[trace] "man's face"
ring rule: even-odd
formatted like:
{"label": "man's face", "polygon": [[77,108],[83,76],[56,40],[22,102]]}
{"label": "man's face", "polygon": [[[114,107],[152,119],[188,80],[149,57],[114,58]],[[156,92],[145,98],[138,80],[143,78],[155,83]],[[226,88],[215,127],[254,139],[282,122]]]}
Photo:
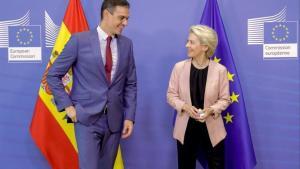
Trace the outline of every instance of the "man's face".
{"label": "man's face", "polygon": [[112,35],[121,34],[125,26],[127,26],[129,17],[129,8],[124,6],[116,6],[113,12],[112,10],[111,12],[107,10],[107,18],[106,22],[110,32]]}

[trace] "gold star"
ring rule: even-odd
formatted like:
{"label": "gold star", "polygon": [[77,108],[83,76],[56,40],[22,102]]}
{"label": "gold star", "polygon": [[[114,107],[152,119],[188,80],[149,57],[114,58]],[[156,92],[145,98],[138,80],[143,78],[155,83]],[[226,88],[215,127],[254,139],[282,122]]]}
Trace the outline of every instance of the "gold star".
{"label": "gold star", "polygon": [[213,61],[216,61],[214,62],[218,63],[222,60],[221,59],[216,57],[215,55]]}
{"label": "gold star", "polygon": [[227,74],[228,80],[233,82],[234,81],[233,78],[235,75],[233,74],[231,74],[228,70]]}
{"label": "gold star", "polygon": [[230,96],[232,103],[237,102],[238,102],[238,99],[239,95],[234,93],[233,91],[231,96]]}
{"label": "gold star", "polygon": [[233,123],[232,119],[234,116],[235,115],[231,115],[229,114],[231,113],[227,112],[226,116],[222,117],[226,120],[226,124],[231,123]]}

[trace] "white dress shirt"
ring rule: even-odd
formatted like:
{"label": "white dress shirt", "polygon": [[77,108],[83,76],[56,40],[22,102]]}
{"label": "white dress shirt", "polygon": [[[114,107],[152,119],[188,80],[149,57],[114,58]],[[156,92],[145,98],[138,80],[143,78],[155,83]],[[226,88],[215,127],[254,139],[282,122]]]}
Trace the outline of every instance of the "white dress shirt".
{"label": "white dress shirt", "polygon": [[[101,53],[104,66],[105,66],[106,60],[106,47],[108,34],[103,31],[100,26],[97,27],[98,37],[99,37]],[[115,36],[113,36],[111,41],[111,45],[110,45],[112,52],[112,65],[111,80],[112,80],[116,72],[117,63],[118,59],[117,40]]]}

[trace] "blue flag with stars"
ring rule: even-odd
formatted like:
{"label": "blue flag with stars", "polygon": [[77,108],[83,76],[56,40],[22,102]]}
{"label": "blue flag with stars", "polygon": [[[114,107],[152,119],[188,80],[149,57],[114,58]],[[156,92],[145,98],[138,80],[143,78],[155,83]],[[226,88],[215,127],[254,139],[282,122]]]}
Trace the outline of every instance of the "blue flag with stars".
{"label": "blue flag with stars", "polygon": [[297,43],[297,22],[265,22],[264,25],[264,44],[282,44],[293,43]]}
{"label": "blue flag with stars", "polygon": [[217,33],[219,42],[214,57],[213,56],[214,61],[219,62],[224,65],[228,69],[228,73],[227,73],[230,84],[230,96],[232,103],[222,114],[226,129],[227,133],[227,136],[225,140],[225,169],[252,169],[256,164],[256,160],[251,138],[244,102],[239,80],[233,59],[220,13],[218,5],[217,0],[207,0],[202,16],[200,23],[208,26],[214,29]]}
{"label": "blue flag with stars", "polygon": [[10,26],[8,27],[9,39],[9,47],[39,47],[41,46],[40,33],[40,26],[31,25],[29,26]]}

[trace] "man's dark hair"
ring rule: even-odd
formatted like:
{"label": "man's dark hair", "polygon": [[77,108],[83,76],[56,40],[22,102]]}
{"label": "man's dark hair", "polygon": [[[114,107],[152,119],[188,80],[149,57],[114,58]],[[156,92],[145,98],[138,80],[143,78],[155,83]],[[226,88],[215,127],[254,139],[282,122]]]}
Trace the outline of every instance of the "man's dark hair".
{"label": "man's dark hair", "polygon": [[116,6],[128,7],[129,9],[130,5],[129,2],[126,0],[104,0],[101,7],[101,18],[103,18],[103,13],[106,8],[112,15],[114,11]]}

